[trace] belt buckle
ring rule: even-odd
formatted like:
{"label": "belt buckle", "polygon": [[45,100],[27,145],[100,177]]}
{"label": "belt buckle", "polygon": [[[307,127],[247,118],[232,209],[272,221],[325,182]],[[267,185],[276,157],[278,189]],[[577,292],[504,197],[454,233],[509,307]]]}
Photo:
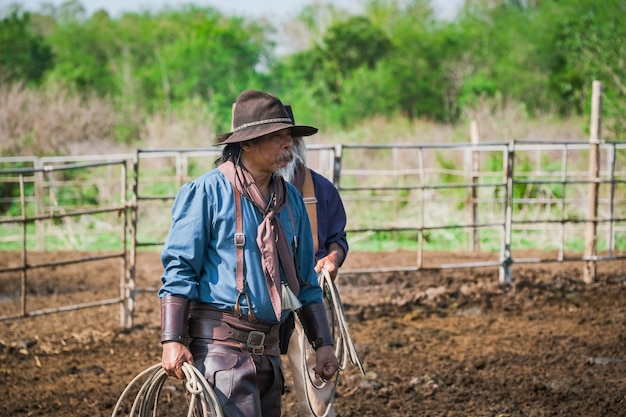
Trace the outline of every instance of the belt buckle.
{"label": "belt buckle", "polygon": [[248,335],[246,346],[251,349],[253,354],[259,354],[259,355],[263,354],[264,348],[265,337],[265,333],[260,331],[250,331]]}

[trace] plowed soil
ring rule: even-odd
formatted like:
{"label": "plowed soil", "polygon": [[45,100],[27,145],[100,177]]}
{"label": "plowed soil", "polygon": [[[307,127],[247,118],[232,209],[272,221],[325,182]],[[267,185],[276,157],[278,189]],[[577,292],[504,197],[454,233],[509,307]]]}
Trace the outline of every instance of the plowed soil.
{"label": "plowed soil", "polygon": [[[626,416],[626,261],[605,261],[597,264],[597,283],[583,284],[582,263],[513,264],[513,287],[501,288],[497,267],[465,269],[432,269],[414,272],[348,272],[355,269],[395,267],[415,263],[414,252],[375,253],[352,253],[337,281],[352,335],[367,372],[365,377],[351,364],[341,372],[334,406],[339,416],[476,416],[521,417],[558,416]],[[158,300],[153,290],[138,293],[133,329],[120,328],[120,305],[116,304],[0,321],[0,417],[44,416],[85,417],[110,416],[123,390],[137,374],[160,361]],[[65,265],[28,271],[27,312],[118,296],[121,267],[119,258],[82,264]],[[20,273],[0,273],[0,315],[19,314]],[[168,378],[160,397],[160,415],[186,416],[182,382]],[[137,282],[139,288],[158,288],[161,269],[158,254],[138,253]],[[65,253],[31,254],[30,263],[86,256]],[[282,415],[296,417],[289,372]],[[438,253],[424,255],[432,265],[448,264],[460,254]],[[21,253],[0,252],[0,265],[19,265]]]}

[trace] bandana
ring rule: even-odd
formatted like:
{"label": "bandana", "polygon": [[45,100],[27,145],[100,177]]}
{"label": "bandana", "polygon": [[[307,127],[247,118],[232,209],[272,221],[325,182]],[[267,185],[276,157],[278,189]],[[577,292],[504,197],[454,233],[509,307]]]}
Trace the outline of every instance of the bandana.
{"label": "bandana", "polygon": [[274,176],[270,186],[270,199],[266,201],[256,184],[249,171],[239,164],[236,167],[232,161],[228,161],[219,166],[220,171],[224,174],[238,192],[254,204],[264,216],[258,227],[256,241],[261,254],[262,266],[271,301],[277,318],[280,322],[282,313],[281,298],[281,267],[287,278],[287,283],[296,296],[299,292],[299,287],[295,265],[285,232],[277,216],[280,211],[287,203],[287,189],[285,181],[280,177]]}

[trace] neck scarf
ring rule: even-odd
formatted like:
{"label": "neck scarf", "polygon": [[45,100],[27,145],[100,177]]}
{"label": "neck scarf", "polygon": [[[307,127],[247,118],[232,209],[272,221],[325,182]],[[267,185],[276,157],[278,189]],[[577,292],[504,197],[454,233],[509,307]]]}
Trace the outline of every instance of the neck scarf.
{"label": "neck scarf", "polygon": [[252,202],[263,214],[263,219],[258,226],[256,242],[261,253],[263,270],[270,297],[277,319],[281,319],[282,312],[281,291],[281,277],[280,273],[281,267],[287,278],[287,283],[296,296],[299,291],[299,287],[294,260],[283,228],[277,216],[280,211],[287,203],[287,189],[284,180],[280,177],[274,176],[270,184],[270,199],[266,201],[256,184],[251,174],[241,164],[235,165],[232,161],[228,161],[218,167],[240,194]]}

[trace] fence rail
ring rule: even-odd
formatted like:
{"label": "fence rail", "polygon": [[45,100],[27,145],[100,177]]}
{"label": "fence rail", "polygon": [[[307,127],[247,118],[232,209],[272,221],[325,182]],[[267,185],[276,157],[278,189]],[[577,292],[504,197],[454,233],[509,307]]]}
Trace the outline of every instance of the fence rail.
{"label": "fence rail", "polygon": [[[380,234],[396,234],[415,250],[415,264],[401,267],[354,270],[344,272],[409,271],[435,269],[498,268],[501,285],[512,283],[511,264],[573,261],[602,262],[626,258],[626,143],[602,143],[598,145],[599,167],[597,177],[589,174],[590,143],[568,142],[513,141],[508,143],[437,145],[367,145],[309,146],[308,164],[333,181],[341,193],[348,215],[348,236],[351,243],[374,242]],[[121,325],[132,328],[135,298],[138,292],[156,290],[138,287],[135,278],[137,250],[161,246],[169,228],[171,203],[180,186],[210,168],[221,148],[200,149],[138,150],[135,154],[78,158],[56,158],[19,160],[22,165],[0,170],[0,184],[3,188],[0,204],[14,204],[0,218],[2,250],[20,250],[21,261],[12,266],[0,265],[0,279],[11,280],[20,279],[20,311],[0,316],[0,320],[117,303],[121,306]],[[27,309],[28,276],[34,269],[100,260],[106,258],[120,258],[119,296],[51,308]],[[33,263],[29,261],[30,253],[58,249],[85,249],[86,235],[97,241],[103,230],[116,231],[118,251],[100,256],[89,256],[52,263]],[[452,250],[496,253],[489,258],[435,265],[428,263],[428,250]],[[530,239],[538,248],[557,255],[525,258],[516,254],[527,247]],[[596,231],[594,252],[586,252],[584,238],[590,225]],[[594,199],[590,201],[589,186],[599,187]],[[589,217],[589,205],[597,208],[596,215]],[[60,241],[59,231],[72,236]],[[16,160],[2,159],[4,168]]]}
{"label": "fence rail", "polygon": [[[132,301],[128,286],[127,217],[128,207],[126,198],[127,170],[127,159],[98,160],[94,157],[88,157],[79,162],[68,159],[35,158],[31,159],[3,158],[0,162],[4,166],[15,164],[20,166],[0,170],[0,183],[3,192],[0,202],[6,208],[0,220],[0,225],[3,229],[1,244],[2,251],[11,243],[19,247],[20,257],[11,265],[0,265],[0,276],[3,302],[10,303],[19,298],[19,311],[0,315],[0,320],[54,313],[118,303],[121,307],[121,325],[127,327],[132,323]],[[121,274],[119,283],[120,293],[117,297],[51,307],[35,306],[34,310],[28,308],[28,291],[30,276],[34,271],[76,264],[81,264],[119,258]],[[112,228],[117,228],[118,251],[78,257],[74,256],[61,260],[36,262],[32,258],[32,253],[45,251],[51,236],[57,237],[53,250],[58,249],[59,242],[69,242],[72,249],[84,249],[85,236],[93,236],[98,227],[98,215],[103,215]],[[113,177],[111,169],[117,171],[116,192],[110,188],[116,188],[107,180]],[[98,183],[98,198],[85,192]],[[58,235],[52,231],[56,229],[55,222],[62,222],[62,233]],[[13,283],[17,278],[20,282],[18,294],[11,294],[16,287]],[[88,217],[87,226],[74,222]],[[10,237],[11,229],[19,232]],[[95,233],[101,237],[104,231],[100,230]],[[101,177],[103,168],[106,175]],[[23,167],[25,161],[29,166]]]}

